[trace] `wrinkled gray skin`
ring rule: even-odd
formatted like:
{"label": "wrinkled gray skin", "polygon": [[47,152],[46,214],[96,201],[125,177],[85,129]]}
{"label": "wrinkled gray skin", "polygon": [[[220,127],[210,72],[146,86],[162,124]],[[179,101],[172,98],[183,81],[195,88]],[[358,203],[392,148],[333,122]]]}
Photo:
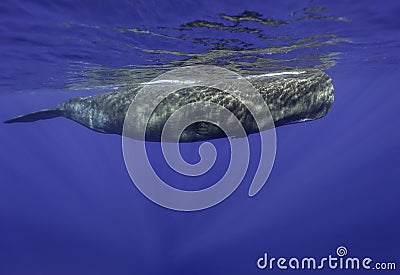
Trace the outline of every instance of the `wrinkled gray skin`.
{"label": "wrinkled gray skin", "polygon": [[[262,96],[269,108],[276,127],[288,124],[321,118],[327,114],[334,100],[332,80],[322,71],[313,70],[308,72],[295,75],[272,76],[259,78],[248,78],[250,82]],[[104,133],[117,134],[121,135],[127,111],[133,99],[142,86],[130,88],[125,88],[110,92],[86,97],[73,98],[59,105],[54,109],[40,111],[6,121],[6,123],[19,122],[29,122],[41,119],[46,119],[61,116],[71,119],[93,130]],[[253,118],[241,102],[223,91],[218,89],[196,86],[182,89],[170,95],[157,107],[149,121],[146,137],[147,141],[160,141],[161,131],[166,120],[179,108],[189,103],[202,101],[215,103],[223,106],[236,115],[248,135],[259,131]],[[220,129],[212,124],[204,122],[199,122],[187,127],[180,137],[180,142],[189,142],[214,139],[226,136]]]}

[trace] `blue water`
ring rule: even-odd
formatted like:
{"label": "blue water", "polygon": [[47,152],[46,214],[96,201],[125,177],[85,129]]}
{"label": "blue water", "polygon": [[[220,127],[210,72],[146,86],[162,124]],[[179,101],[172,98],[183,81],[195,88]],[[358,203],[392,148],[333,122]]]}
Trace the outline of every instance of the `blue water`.
{"label": "blue water", "polygon": [[[400,95],[398,91],[400,55],[400,4],[396,1],[170,1],[2,1],[0,8],[0,119],[5,120],[17,115],[53,106],[69,98],[98,93],[148,80],[172,68],[197,64],[217,65],[245,75],[281,70],[315,67],[326,71],[334,81],[335,103],[328,115],[320,120],[277,128],[277,160],[265,187],[253,198],[246,196],[252,178],[248,175],[233,195],[217,206],[199,212],[185,213],[162,208],[145,198],[132,183],[123,163],[120,136],[99,134],[63,118],[27,124],[0,125],[0,274],[282,274],[287,272],[309,274],[308,270],[259,270],[255,261],[265,253],[277,257],[324,257],[335,253],[337,246],[344,245],[350,256],[371,257],[375,261],[400,263],[400,199],[400,131],[398,125]],[[319,273],[353,274],[351,271],[325,269]],[[386,270],[383,274],[396,274]]]}

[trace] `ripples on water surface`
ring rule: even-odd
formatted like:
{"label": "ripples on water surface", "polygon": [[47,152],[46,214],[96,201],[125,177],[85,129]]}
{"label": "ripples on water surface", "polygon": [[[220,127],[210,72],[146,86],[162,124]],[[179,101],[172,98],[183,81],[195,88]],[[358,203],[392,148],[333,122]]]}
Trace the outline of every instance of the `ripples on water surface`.
{"label": "ripples on water surface", "polygon": [[[214,4],[190,1],[165,3],[161,1],[124,2],[102,1],[84,1],[78,5],[74,5],[70,2],[48,1],[18,1],[1,4],[2,52],[7,62],[3,65],[1,85],[5,88],[22,90],[42,88],[60,88],[75,89],[122,86],[147,81],[167,70],[175,67],[202,64],[221,66],[243,75],[256,74],[274,70],[290,70],[311,67],[326,69],[334,65],[340,57],[340,44],[350,43],[350,39],[336,30],[345,29],[352,20],[338,13],[327,5],[317,2],[283,1],[273,4],[235,2]],[[23,78],[23,82],[15,80]]]}

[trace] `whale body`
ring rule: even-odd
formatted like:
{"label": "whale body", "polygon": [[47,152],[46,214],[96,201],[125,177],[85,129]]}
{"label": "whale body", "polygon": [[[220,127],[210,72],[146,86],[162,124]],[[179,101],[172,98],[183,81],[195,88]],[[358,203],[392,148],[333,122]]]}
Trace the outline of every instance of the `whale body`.
{"label": "whale body", "polygon": [[[326,115],[331,107],[334,100],[334,90],[331,78],[325,73],[319,70],[312,70],[299,73],[278,73],[267,74],[263,77],[249,77],[248,80],[260,94],[269,108],[275,127],[300,122],[318,119]],[[143,86],[139,85],[134,87],[128,87],[97,95],[73,98],[56,106],[55,108],[42,110],[10,119],[4,123],[28,122],[59,117],[64,117],[75,121],[97,132],[122,135],[125,117],[132,101]],[[168,118],[177,110],[186,104],[196,102],[210,102],[218,104],[226,108],[235,115],[243,126],[247,135],[264,129],[259,129],[244,105],[228,93],[215,88],[196,86],[182,89],[167,97],[163,101],[155,110],[149,122],[146,134],[146,141],[160,141],[163,127]],[[215,125],[205,122],[196,122],[185,129],[180,138],[180,142],[190,142],[208,140],[225,137],[225,133]]]}

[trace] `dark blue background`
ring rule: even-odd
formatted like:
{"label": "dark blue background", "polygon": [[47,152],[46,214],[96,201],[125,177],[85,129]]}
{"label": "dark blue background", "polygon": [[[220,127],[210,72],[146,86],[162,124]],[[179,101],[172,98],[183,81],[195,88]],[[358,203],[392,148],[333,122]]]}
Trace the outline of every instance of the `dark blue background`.
{"label": "dark blue background", "polygon": [[[328,49],[342,53],[334,60],[338,63],[327,70],[335,85],[335,103],[327,117],[313,122],[277,128],[278,147],[275,165],[268,181],[259,194],[253,198],[246,196],[252,178],[248,176],[230,198],[215,207],[194,213],[183,213],[164,209],[146,199],[131,182],[123,162],[120,137],[92,132],[69,120],[57,119],[28,124],[10,125],[0,124],[0,274],[264,274],[281,274],[285,271],[257,270],[256,260],[266,252],[275,257],[324,257],[335,253],[337,246],[346,245],[350,256],[370,257],[376,261],[400,263],[399,208],[400,183],[399,78],[399,47],[400,5],[394,0],[385,2],[367,1],[251,1],[245,3],[241,1],[75,1],[3,1],[0,5],[0,118],[4,120],[16,115],[52,106],[68,98],[91,93],[87,90],[73,91],[65,89],[72,74],[81,72],[86,62],[114,69],[132,64],[157,64],[152,55],[137,53],[126,45],[202,52],[202,48],[156,38],[150,39],[109,32],[108,28],[125,26],[156,30],[156,26],[174,27],[195,19],[219,20],[218,13],[238,14],[245,10],[253,10],[271,18],[285,19],[294,11],[310,6],[327,6],[331,14],[347,18],[350,22],[306,21],[301,29],[287,29],[294,37],[309,33],[333,33],[348,40]],[[331,271],[346,274],[352,271]],[[310,271],[291,271],[306,274]]]}

